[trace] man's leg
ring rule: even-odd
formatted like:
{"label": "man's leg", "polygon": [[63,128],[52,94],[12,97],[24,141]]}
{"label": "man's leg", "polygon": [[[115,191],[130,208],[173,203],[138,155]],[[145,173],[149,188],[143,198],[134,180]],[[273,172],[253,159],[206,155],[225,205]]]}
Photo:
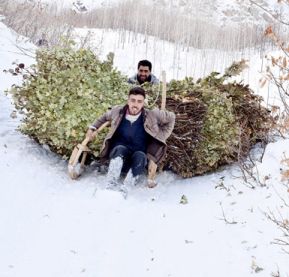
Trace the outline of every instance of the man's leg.
{"label": "man's leg", "polygon": [[108,177],[109,181],[116,181],[119,179],[124,162],[124,160],[126,160],[130,153],[130,152],[127,147],[126,147],[122,145],[118,145],[112,149],[109,156],[110,160],[107,177]]}
{"label": "man's leg", "polygon": [[124,181],[125,184],[130,185],[135,185],[136,182],[140,175],[144,173],[145,167],[147,163],[147,158],[145,153],[141,151],[135,151],[131,157],[131,168],[128,173]]}

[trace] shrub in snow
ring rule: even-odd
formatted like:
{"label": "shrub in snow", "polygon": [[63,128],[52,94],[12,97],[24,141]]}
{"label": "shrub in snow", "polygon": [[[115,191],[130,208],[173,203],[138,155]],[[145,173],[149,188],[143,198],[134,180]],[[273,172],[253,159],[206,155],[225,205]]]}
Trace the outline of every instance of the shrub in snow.
{"label": "shrub in snow", "polygon": [[[15,86],[11,89],[17,109],[24,111],[25,117],[20,128],[23,133],[28,135],[40,143],[49,145],[53,151],[65,156],[69,156],[74,146],[84,138],[87,128],[93,121],[110,107],[116,104],[121,104],[126,100],[128,88],[125,77],[112,67],[113,59],[113,55],[109,55],[106,61],[102,62],[96,57],[92,51],[85,49],[74,50],[72,46],[69,45],[65,47],[57,47],[50,49],[44,49],[37,52],[36,58],[37,64],[32,67],[30,77],[23,82],[22,86]],[[96,143],[91,146],[92,149],[98,151],[105,133],[104,131],[97,139]]]}

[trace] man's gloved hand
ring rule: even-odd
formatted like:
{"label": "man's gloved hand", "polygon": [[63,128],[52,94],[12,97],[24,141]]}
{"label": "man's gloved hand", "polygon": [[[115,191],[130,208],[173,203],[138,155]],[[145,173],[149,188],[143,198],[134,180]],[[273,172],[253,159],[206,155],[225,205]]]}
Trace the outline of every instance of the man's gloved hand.
{"label": "man's gloved hand", "polygon": [[88,128],[86,135],[86,137],[90,140],[88,141],[93,141],[95,139],[97,132],[97,130],[89,129]]}

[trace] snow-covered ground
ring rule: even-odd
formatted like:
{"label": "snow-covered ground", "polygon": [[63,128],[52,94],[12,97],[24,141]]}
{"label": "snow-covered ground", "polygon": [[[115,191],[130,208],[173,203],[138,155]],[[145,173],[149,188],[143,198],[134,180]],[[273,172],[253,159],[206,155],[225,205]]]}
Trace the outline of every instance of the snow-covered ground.
{"label": "snow-covered ground", "polygon": [[[0,277],[79,277],[83,276],[104,277],[151,276],[155,277],[228,276],[240,277],[256,275],[263,277],[280,272],[280,276],[289,276],[289,254],[282,251],[281,246],[271,243],[278,238],[282,238],[282,233],[265,215],[271,211],[278,217],[289,218],[289,195],[286,183],[281,183],[280,168],[288,169],[280,161],[289,156],[289,140],[284,139],[268,145],[263,161],[256,169],[264,186],[256,185],[255,189],[251,189],[245,184],[237,167],[231,166],[212,174],[188,179],[181,179],[170,173],[164,172],[158,176],[158,186],[154,189],[138,186],[130,190],[128,196],[125,200],[120,193],[103,189],[105,177],[95,172],[89,172],[77,181],[70,180],[67,175],[65,162],[45,148],[19,133],[16,129],[19,124],[19,118],[13,119],[10,115],[13,111],[10,97],[5,96],[3,91],[20,80],[2,71],[11,67],[11,63],[17,59],[27,65],[34,62],[33,58],[24,55],[15,45],[15,35],[0,23],[0,202]],[[184,195],[188,202],[180,203]],[[31,49],[33,45],[25,44],[25,47]],[[116,61],[120,58],[116,51]],[[258,76],[258,72],[250,73]]]}

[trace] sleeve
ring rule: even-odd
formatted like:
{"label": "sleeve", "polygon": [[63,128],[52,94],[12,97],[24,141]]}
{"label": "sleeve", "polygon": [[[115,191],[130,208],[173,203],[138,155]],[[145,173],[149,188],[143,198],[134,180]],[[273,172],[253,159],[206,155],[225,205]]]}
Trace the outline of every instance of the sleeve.
{"label": "sleeve", "polygon": [[134,84],[135,85],[137,81],[137,75],[133,75],[135,76],[132,76],[126,81],[130,84]]}
{"label": "sleeve", "polygon": [[104,124],[105,122],[113,120],[112,119],[112,110],[110,110],[108,111],[95,121],[89,128],[97,130],[100,126]]}
{"label": "sleeve", "polygon": [[157,117],[159,128],[162,133],[162,137],[166,138],[164,139],[166,140],[171,134],[174,128],[175,123],[175,119],[176,117],[174,113],[169,111],[165,111],[157,109],[155,109],[156,113],[157,113]]}

